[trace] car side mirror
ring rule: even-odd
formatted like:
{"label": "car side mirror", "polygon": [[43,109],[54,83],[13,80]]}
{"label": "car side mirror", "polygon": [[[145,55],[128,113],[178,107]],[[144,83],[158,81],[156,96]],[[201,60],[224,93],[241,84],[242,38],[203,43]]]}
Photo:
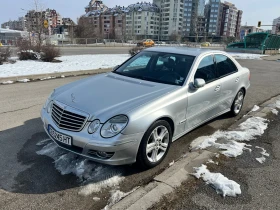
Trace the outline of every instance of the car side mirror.
{"label": "car side mirror", "polygon": [[206,83],[204,79],[198,78],[196,80],[195,78],[193,85],[196,89],[204,87]]}
{"label": "car side mirror", "polygon": [[121,65],[118,65],[114,67],[113,70],[114,71]]}

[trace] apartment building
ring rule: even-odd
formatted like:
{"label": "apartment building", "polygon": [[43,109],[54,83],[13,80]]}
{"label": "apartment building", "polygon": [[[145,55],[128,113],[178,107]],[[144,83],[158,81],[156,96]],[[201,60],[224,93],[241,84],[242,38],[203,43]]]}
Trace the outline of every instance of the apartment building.
{"label": "apartment building", "polygon": [[85,8],[85,12],[87,13],[91,11],[105,11],[109,8],[102,2],[104,1],[98,0],[91,0],[87,6]]}
{"label": "apartment building", "polygon": [[184,6],[183,25],[183,36],[185,37],[189,36],[204,35],[206,30],[205,25],[206,25],[206,21],[204,13],[205,9],[205,0],[184,0]]}
{"label": "apartment building", "polygon": [[45,15],[46,16],[46,20],[48,20],[48,22],[51,28],[55,28],[59,25],[62,25],[62,17],[56,10],[52,9],[47,9]]}
{"label": "apartment building", "polygon": [[93,6],[89,11],[86,6],[86,9],[87,13],[81,17],[81,18],[87,22],[88,26],[88,27],[92,28],[92,38],[114,39],[122,39],[126,36],[125,25],[126,21],[125,8],[120,6],[117,6],[113,8],[109,8],[105,5],[103,3],[101,7],[93,7],[97,10],[92,10]]}
{"label": "apartment building", "polygon": [[184,4],[184,0],[154,0],[154,4],[156,4],[160,9],[161,16],[160,21],[160,39],[163,40],[169,40],[171,36],[175,35],[176,36],[182,36],[183,24]]}
{"label": "apartment building", "polygon": [[206,12],[205,12],[207,20],[207,29],[208,35],[218,36],[229,37],[239,37],[240,35],[240,30],[243,11],[237,9],[237,7],[233,4],[229,2],[225,1],[226,2],[222,2],[219,0],[209,0],[209,2],[206,6]]}
{"label": "apartment building", "polygon": [[30,10],[25,16],[25,25],[28,31],[30,31],[37,30],[39,26],[42,27],[43,25],[44,20],[47,20],[48,22],[49,28],[43,30],[47,33],[53,34],[54,32],[54,31],[58,25],[62,25],[62,18],[60,14],[55,10],[53,9],[48,9],[44,11],[40,11]]}
{"label": "apartment building", "polygon": [[275,33],[280,32],[279,28],[280,24],[280,17],[277,18],[273,20],[272,34],[277,34]]}
{"label": "apartment building", "polygon": [[221,36],[230,37],[238,37],[240,36],[240,32],[241,22],[243,12],[240,10],[238,10],[234,4],[225,1],[225,2],[221,4],[222,10],[222,16],[220,30],[220,34]]}
{"label": "apartment building", "polygon": [[24,17],[20,17],[20,18],[17,19],[19,20],[13,20],[13,21],[11,20],[2,24],[1,23],[1,28],[7,28],[13,30],[17,30],[22,31],[26,30],[25,22],[25,18]]}
{"label": "apartment building", "polygon": [[135,39],[137,40],[146,38],[157,39],[159,38],[160,34],[160,11],[159,7],[155,4],[143,2],[139,3],[138,3],[130,5],[125,9],[126,15],[126,35],[127,39]]}

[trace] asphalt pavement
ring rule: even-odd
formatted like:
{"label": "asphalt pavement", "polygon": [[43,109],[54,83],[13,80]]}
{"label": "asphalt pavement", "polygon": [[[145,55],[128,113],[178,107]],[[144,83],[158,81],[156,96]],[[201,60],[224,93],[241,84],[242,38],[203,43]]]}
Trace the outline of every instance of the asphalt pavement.
{"label": "asphalt pavement", "polygon": [[[0,193],[0,209],[17,209],[20,205],[20,209],[100,209],[104,207],[108,199],[109,191],[105,190],[97,194],[102,199],[98,202],[92,201],[94,195],[85,197],[77,194],[81,184],[74,175],[62,175],[56,170],[52,159],[45,156],[39,156],[35,153],[41,148],[35,145],[40,141],[47,138],[42,126],[40,118],[40,110],[49,94],[54,88],[85,77],[82,77],[71,77],[23,84],[19,83],[5,86],[0,86],[0,115],[1,119],[0,128],[0,141],[1,145],[0,154]],[[189,143],[198,136],[211,134],[218,129],[225,129],[241,117],[255,105],[267,100],[280,93],[279,78],[280,69],[278,62],[272,61],[241,60],[240,63],[251,70],[251,87],[248,92],[242,113],[239,117],[232,118],[227,115],[224,115],[204,125],[179,139],[173,143],[169,153],[163,163],[153,169],[146,171],[140,171],[136,165],[120,167],[124,172],[125,180],[120,186],[120,190],[126,192],[137,186],[148,183],[154,176],[164,170],[169,163],[177,159],[188,150]]]}
{"label": "asphalt pavement", "polygon": [[[176,189],[174,193],[168,195],[158,203],[151,208],[154,210],[179,210],[183,209],[196,210],[225,210],[236,210],[240,209],[249,210],[253,209],[256,210],[273,210],[280,209],[280,203],[279,201],[280,193],[279,189],[280,185],[280,164],[279,160],[280,156],[280,117],[272,114],[267,118],[270,120],[269,127],[262,136],[250,142],[252,153],[247,150],[241,155],[236,158],[215,158],[214,161],[218,161],[219,165],[208,163],[207,166],[210,171],[216,173],[221,173],[228,178],[240,184],[242,194],[235,197],[223,197],[217,193],[210,185],[206,185],[202,180],[198,180],[194,177],[186,182]],[[259,163],[256,158],[261,158],[260,149],[256,149],[256,146],[264,148],[269,155],[263,164]]]}
{"label": "asphalt pavement", "polygon": [[131,50],[132,46],[128,47],[124,46],[125,47],[60,47],[61,53],[63,55],[75,55],[100,54],[128,54],[130,48]]}

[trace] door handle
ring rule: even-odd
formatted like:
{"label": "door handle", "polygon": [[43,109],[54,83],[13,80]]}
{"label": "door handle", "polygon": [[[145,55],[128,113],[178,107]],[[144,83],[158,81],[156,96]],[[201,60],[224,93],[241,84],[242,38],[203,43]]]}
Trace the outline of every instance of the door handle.
{"label": "door handle", "polygon": [[216,86],[215,90],[214,88],[215,92],[216,92],[220,90],[221,86],[219,85],[217,86]]}
{"label": "door handle", "polygon": [[236,78],[235,82],[237,82],[235,83],[239,82],[239,78],[240,77]]}

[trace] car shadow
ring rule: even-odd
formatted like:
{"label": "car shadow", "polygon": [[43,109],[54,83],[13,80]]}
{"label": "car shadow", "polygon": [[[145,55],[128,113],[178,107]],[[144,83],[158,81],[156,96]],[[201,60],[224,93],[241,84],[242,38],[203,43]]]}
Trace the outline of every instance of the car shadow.
{"label": "car shadow", "polygon": [[[125,167],[109,166],[93,162],[82,157],[66,151],[56,146],[49,138],[45,132],[40,118],[35,118],[27,121],[22,125],[9,129],[0,132],[0,137],[2,145],[0,155],[2,162],[0,165],[5,170],[0,170],[0,189],[14,193],[33,194],[43,194],[61,191],[68,189],[75,188],[89,184],[99,183],[117,175],[122,175]],[[37,154],[41,151],[45,152],[45,154]],[[66,158],[63,159],[64,154]],[[14,147],[13,145],[19,145]]]}

